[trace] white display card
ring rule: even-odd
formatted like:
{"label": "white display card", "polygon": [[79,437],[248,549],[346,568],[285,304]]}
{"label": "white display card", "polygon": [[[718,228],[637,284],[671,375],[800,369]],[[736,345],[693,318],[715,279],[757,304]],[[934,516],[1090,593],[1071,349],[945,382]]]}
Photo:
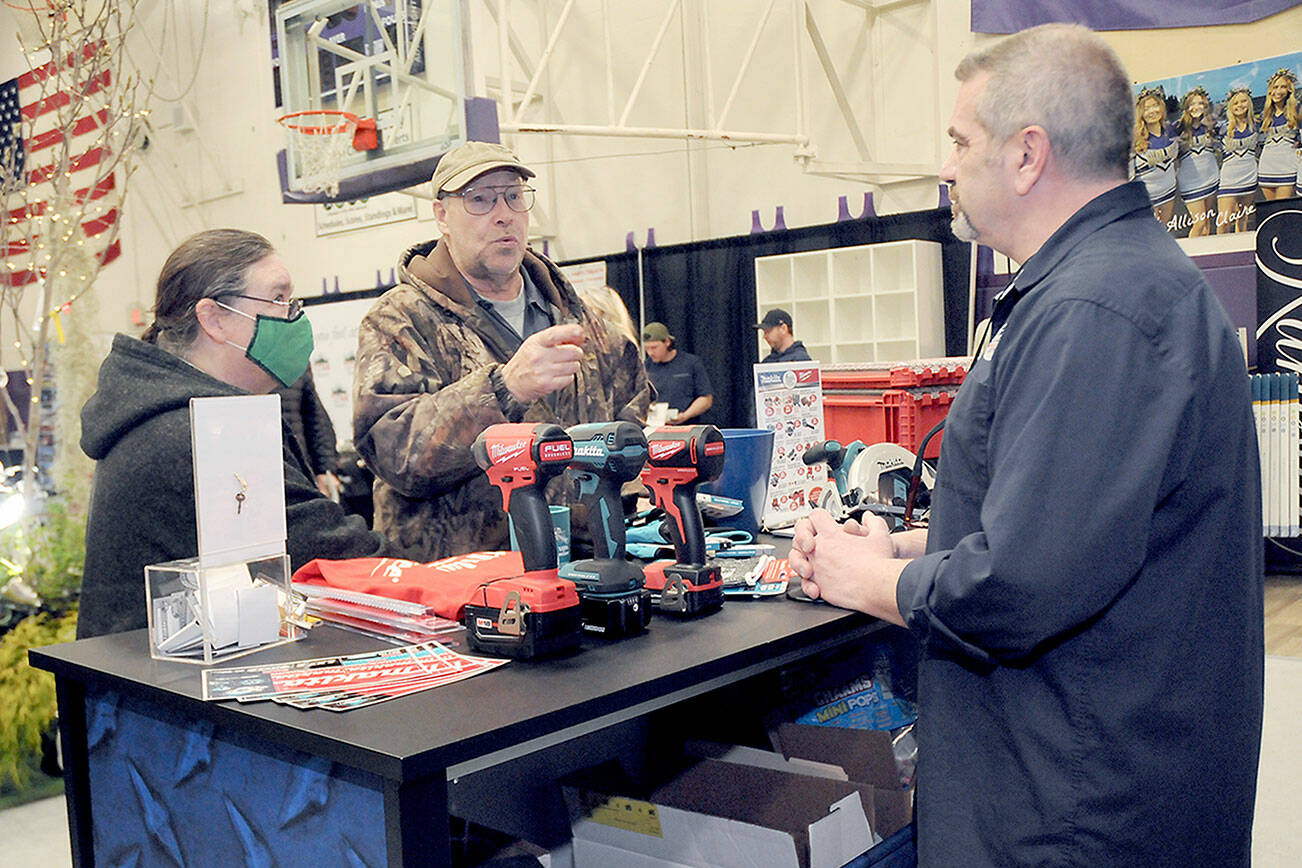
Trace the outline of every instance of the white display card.
{"label": "white display card", "polygon": [[240,562],[285,552],[286,526],[280,397],[273,394],[190,399],[199,565],[207,567]]}
{"label": "white display card", "polygon": [[577,293],[581,294],[592,291],[601,291],[607,284],[607,264],[604,259],[591,262],[558,266]]}

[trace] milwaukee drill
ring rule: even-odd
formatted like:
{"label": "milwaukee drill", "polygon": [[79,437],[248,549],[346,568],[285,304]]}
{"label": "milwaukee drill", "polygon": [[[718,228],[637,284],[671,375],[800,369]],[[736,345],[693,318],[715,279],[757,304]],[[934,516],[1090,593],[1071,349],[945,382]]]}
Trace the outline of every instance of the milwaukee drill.
{"label": "milwaukee drill", "polygon": [[648,436],[648,461],[641,473],[642,480],[651,491],[655,505],[664,509],[677,562],[658,561],[645,567],[646,583],[661,611],[683,615],[703,614],[717,609],[723,602],[722,581],[718,566],[707,565],[704,532],[696,495],[699,484],[717,479],[723,470],[725,445],[722,433],[712,425],[661,427]]}
{"label": "milwaukee drill", "polygon": [[564,471],[573,456],[573,444],[563,428],[555,424],[509,423],[490,426],[472,443],[472,454],[493,485],[501,491],[503,507],[513,522],[525,573],[489,581],[476,588],[466,606],[464,618],[471,647],[512,657],[531,657],[577,647],[579,636],[579,601],[573,584],[558,577],[555,535],[544,491],[548,482]]}
{"label": "milwaukee drill", "polygon": [[567,432],[573,442],[573,453],[568,472],[576,485],[578,501],[585,507],[589,531],[593,541],[594,557],[561,566],[560,576],[576,583],[581,602],[582,624],[585,631],[613,638],[643,631],[649,622],[651,609],[651,593],[645,590],[642,568],[625,559],[625,526],[621,495],[621,484],[636,478],[646,462],[648,449],[646,437],[639,426],[628,421],[574,425]]}

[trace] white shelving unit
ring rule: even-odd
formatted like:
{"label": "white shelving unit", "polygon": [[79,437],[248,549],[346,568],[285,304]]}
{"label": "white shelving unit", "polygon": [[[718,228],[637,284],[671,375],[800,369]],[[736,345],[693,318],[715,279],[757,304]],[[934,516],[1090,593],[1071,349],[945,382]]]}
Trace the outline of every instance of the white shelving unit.
{"label": "white shelving unit", "polygon": [[[812,357],[824,363],[888,362],[944,356],[943,285],[940,243],[928,241],[908,240],[755,258],[755,272],[758,315],[776,306],[792,313],[795,336],[804,342]],[[760,359],[770,351],[760,336]]]}

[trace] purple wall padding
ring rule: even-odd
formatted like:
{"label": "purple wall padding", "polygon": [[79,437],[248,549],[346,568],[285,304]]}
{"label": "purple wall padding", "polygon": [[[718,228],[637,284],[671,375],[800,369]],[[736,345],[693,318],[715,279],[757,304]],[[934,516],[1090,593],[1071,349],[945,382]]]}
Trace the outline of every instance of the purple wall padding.
{"label": "purple wall padding", "polygon": [[1126,30],[1206,26],[1256,21],[1301,4],[1301,0],[1133,0],[971,0],[971,30],[980,33],[1011,33],[1043,23],[1066,22],[1083,24],[1095,30]]}
{"label": "purple wall padding", "polygon": [[1254,253],[1250,251],[1235,252],[1192,257],[1224,307],[1235,328],[1246,328],[1248,337],[1247,349],[1249,367],[1255,366],[1257,353],[1255,334],[1257,322],[1257,280]]}

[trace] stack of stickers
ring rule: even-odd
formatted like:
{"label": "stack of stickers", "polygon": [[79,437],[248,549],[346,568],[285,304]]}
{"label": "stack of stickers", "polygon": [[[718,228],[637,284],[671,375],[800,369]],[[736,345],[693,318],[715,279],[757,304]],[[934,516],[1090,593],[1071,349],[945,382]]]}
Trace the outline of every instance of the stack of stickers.
{"label": "stack of stickers", "polygon": [[202,674],[203,700],[271,701],[300,708],[321,708],[334,711],[343,711],[364,707],[465,679],[505,664],[508,660],[477,657],[457,653],[438,643],[426,643],[348,656],[320,658],[265,665],[205,670]]}

